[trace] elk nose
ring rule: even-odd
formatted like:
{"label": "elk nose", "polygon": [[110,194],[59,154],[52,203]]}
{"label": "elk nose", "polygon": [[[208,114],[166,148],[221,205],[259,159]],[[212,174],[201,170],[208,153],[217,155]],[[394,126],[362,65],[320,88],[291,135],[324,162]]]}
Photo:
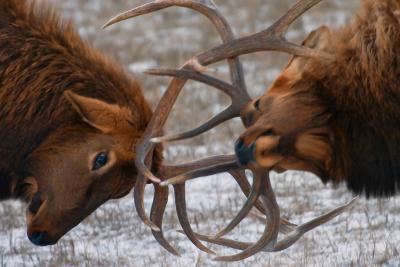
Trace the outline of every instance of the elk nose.
{"label": "elk nose", "polygon": [[34,244],[38,246],[46,246],[51,244],[52,243],[48,241],[47,234],[44,232],[34,232],[30,234],[28,234],[28,236],[29,240]]}
{"label": "elk nose", "polygon": [[242,165],[246,165],[249,163],[254,161],[255,160],[254,155],[254,148],[255,150],[254,142],[252,145],[248,146],[247,146],[242,138],[241,138],[239,139],[238,139],[235,145],[235,153],[237,157],[240,164]]}

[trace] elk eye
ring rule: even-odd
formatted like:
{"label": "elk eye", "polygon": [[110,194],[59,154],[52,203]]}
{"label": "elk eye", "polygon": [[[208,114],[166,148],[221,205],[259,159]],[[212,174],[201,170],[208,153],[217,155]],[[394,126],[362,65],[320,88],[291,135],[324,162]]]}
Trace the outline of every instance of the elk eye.
{"label": "elk eye", "polygon": [[108,161],[108,157],[107,153],[103,152],[101,153],[99,153],[95,158],[93,162],[93,165],[92,170],[94,171],[99,169],[106,165]]}
{"label": "elk eye", "polygon": [[256,100],[256,102],[254,104],[255,109],[259,111],[260,111],[260,99]]}

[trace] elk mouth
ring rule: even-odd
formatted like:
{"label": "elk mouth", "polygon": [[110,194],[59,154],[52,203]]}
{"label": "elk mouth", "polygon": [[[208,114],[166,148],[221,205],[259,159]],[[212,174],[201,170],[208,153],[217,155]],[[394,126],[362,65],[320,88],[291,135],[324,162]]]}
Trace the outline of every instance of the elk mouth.
{"label": "elk mouth", "polygon": [[292,170],[295,171],[302,171],[306,172],[311,173],[319,177],[323,180],[325,180],[328,174],[328,172],[324,167],[322,162],[321,164],[318,160],[306,158],[300,155],[291,156],[285,157],[277,164],[270,169],[274,170],[278,173],[281,173]]}

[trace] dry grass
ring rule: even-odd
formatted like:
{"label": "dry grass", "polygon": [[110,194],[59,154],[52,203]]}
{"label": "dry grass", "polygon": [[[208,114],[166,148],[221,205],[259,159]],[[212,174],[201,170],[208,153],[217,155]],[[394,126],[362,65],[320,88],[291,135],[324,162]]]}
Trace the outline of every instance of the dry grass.
{"label": "dry grass", "polygon": [[[172,231],[179,228],[171,197],[165,220],[167,236],[179,247],[184,257],[177,258],[164,251],[153,239],[149,230],[139,220],[133,210],[133,200],[129,197],[124,199],[107,203],[61,240],[56,246],[44,248],[33,247],[25,236],[24,208],[22,204],[13,202],[0,203],[0,266],[234,266],[396,266],[400,259],[398,248],[400,218],[398,198],[387,200],[361,200],[354,209],[330,223],[309,233],[290,249],[277,254],[260,254],[243,262],[231,264],[211,262],[209,256],[198,252],[186,239]],[[218,39],[207,21],[191,11],[173,8],[154,15],[150,15],[120,24],[104,31],[99,29],[106,20],[120,11],[130,8],[146,1],[125,0],[104,1],[86,0],[50,0],[60,7],[64,16],[73,20],[79,28],[80,34],[94,46],[126,66],[127,71],[133,71],[143,85],[146,96],[153,105],[157,102],[169,79],[144,76],[136,72],[142,68],[154,66],[176,67],[195,54],[219,43]],[[284,217],[300,223],[348,200],[352,196],[343,188],[333,189],[323,186],[316,177],[300,173],[290,173],[274,177],[273,182]],[[195,229],[205,233],[215,232],[228,222],[238,211],[244,200],[234,183],[228,177],[211,177],[202,181],[190,183],[188,187],[188,201],[190,217]],[[268,25],[294,1],[286,0],[253,0],[249,1],[229,0],[216,0],[238,35],[252,33]],[[226,105],[228,100],[216,92],[191,82],[180,98],[168,126],[168,131],[176,132],[196,126]],[[175,161],[203,156],[207,154],[231,153],[234,140],[242,132],[239,121],[233,121],[193,140],[173,145],[168,151],[168,158]],[[322,4],[308,13],[292,27],[290,38],[298,41],[305,37],[305,32],[323,23],[333,26],[341,25],[354,12],[359,0],[327,0]],[[287,61],[288,56],[275,53],[260,53],[243,57],[248,85],[253,96],[261,94]],[[244,240],[254,240],[263,228],[262,222],[254,215],[242,223],[232,236]],[[227,77],[227,70],[225,64],[216,65],[218,77]],[[151,205],[151,189],[149,189],[146,206]],[[221,251],[229,254],[234,251]]]}

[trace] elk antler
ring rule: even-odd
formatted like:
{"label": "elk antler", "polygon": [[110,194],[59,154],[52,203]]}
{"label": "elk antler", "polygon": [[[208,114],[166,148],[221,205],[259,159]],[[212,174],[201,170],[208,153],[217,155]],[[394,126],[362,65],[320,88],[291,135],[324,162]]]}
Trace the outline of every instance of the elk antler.
{"label": "elk antler", "polygon": [[[184,232],[197,247],[206,252],[213,253],[198,240],[202,240],[244,250],[235,256],[215,258],[228,261],[244,259],[260,251],[276,251],[290,246],[306,232],[336,217],[352,205],[353,201],[328,213],[300,226],[292,224],[280,218],[280,212],[269,179],[268,170],[254,170],[253,184],[251,190],[243,171],[243,167],[237,163],[235,156],[220,156],[208,158],[189,164],[162,167],[159,173],[153,174],[150,170],[152,154],[156,143],[165,142],[190,138],[205,132],[225,121],[238,116],[245,105],[251,100],[246,89],[242,67],[238,56],[259,51],[280,51],[300,56],[317,58],[324,60],[333,60],[332,56],[324,52],[315,50],[288,42],[284,36],[289,26],[301,15],[322,0],[301,0],[268,29],[246,37],[235,39],[230,26],[211,0],[157,0],[123,13],[115,17],[105,24],[105,27],[124,20],[163,9],[172,6],[177,6],[189,8],[199,12],[207,17],[215,26],[224,44],[196,56],[188,61],[179,69],[153,69],[146,72],[155,75],[173,76],[173,78],[158,105],[144,135],[136,148],[137,157],[135,162],[140,174],[135,187],[135,205],[142,220],[151,227],[156,238],[166,249],[176,254],[176,252],[164,238],[161,231],[162,214],[167,200],[165,193],[157,185],[152,211],[152,220],[147,218],[143,205],[144,187],[148,180],[163,186],[174,184],[178,216]],[[229,172],[238,183],[248,199],[239,213],[229,225],[214,237],[199,235],[193,232],[188,221],[186,211],[184,182],[188,180],[225,171]],[[228,95],[232,100],[232,104],[225,110],[204,124],[190,131],[172,136],[160,137],[163,127],[178,96],[188,79],[190,79],[212,86]],[[267,219],[264,234],[255,244],[244,243],[221,238],[245,218],[252,207],[256,207],[265,214]],[[226,59],[228,60],[232,84],[217,79],[203,73],[207,65]],[[278,231],[289,234],[286,238],[278,242]]]}
{"label": "elk antler", "polygon": [[[144,188],[148,179],[157,183],[162,180],[156,176],[149,170],[151,156],[155,147],[150,141],[153,137],[159,136],[176,99],[187,80],[175,78],[171,82],[167,90],[158,105],[155,111],[156,116],[153,116],[141,140],[137,145],[136,151],[137,155],[135,162],[140,174],[134,187],[135,204],[140,218],[155,231],[161,231],[149,218],[148,220],[144,207]],[[189,8],[197,11],[206,16],[215,26],[224,44],[235,39],[228,23],[216,8],[212,1],[204,0],[200,1],[182,0],[157,0],[123,13],[115,17],[105,24],[106,27],[123,20],[163,9],[172,6],[179,6]],[[188,175],[192,177],[208,174],[213,174],[212,170],[219,166],[218,173],[225,163],[227,168],[231,169],[234,166],[239,167],[234,158],[232,157],[230,162],[217,159],[210,161],[199,162],[200,164],[192,164],[174,167],[178,170],[186,169],[185,166],[195,166],[203,170]],[[251,100],[245,89],[244,75],[241,64],[238,59],[228,59],[232,82],[238,88],[237,90],[242,92],[241,99]],[[184,223],[184,230],[190,236],[193,243],[201,249],[210,252],[210,250],[204,247],[196,238],[188,224]],[[189,70],[202,71],[200,65],[195,61],[190,60],[183,65],[182,69]],[[174,187],[178,201],[184,199],[184,190],[179,187]],[[187,220],[185,211],[183,212],[177,205],[177,212],[180,213],[179,219]],[[169,174],[164,171],[172,168],[166,168],[159,173],[163,176],[169,178]],[[225,116],[217,120],[219,121],[229,119],[233,116]],[[175,172],[176,175],[184,173],[184,171],[179,172]],[[169,245],[164,248],[170,251]]]}

